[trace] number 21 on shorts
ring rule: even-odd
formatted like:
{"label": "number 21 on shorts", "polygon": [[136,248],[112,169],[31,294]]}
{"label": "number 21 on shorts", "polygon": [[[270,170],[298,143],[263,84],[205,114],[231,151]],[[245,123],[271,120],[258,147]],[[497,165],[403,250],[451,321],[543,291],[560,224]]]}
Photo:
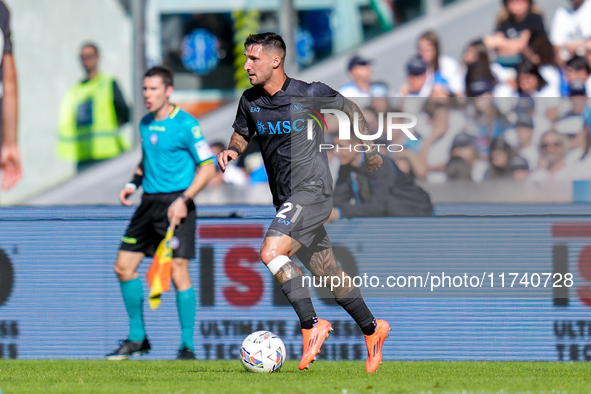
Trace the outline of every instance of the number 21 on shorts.
{"label": "number 21 on shorts", "polygon": [[[302,206],[298,204],[292,204],[291,202],[287,202],[282,205],[282,207],[275,216],[278,218],[278,223],[289,225],[296,222],[302,210]],[[295,206],[295,213],[293,211]]]}

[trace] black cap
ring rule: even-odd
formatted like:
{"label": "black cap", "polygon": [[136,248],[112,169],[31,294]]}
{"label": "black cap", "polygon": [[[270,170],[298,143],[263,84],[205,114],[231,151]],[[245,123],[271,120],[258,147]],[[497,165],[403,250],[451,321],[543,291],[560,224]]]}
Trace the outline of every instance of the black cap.
{"label": "black cap", "polygon": [[468,147],[469,146],[474,146],[475,137],[465,132],[462,132],[458,134],[454,138],[451,149],[452,151],[456,148]]}
{"label": "black cap", "polygon": [[417,76],[425,74],[427,70],[427,65],[424,60],[417,56],[418,57],[414,57],[409,60],[406,66],[407,72],[410,75]]}
{"label": "black cap", "polygon": [[523,170],[529,170],[529,166],[527,160],[521,156],[517,155],[513,157],[512,157],[509,164],[510,170],[510,171]]}
{"label": "black cap", "polygon": [[368,60],[357,55],[354,55],[350,60],[348,65],[348,69],[349,71],[353,69],[354,67],[359,66],[366,66],[371,64],[372,63]]}
{"label": "black cap", "polygon": [[522,113],[517,113],[517,120],[515,123],[515,127],[531,128],[532,130],[534,126],[533,121],[531,115],[528,114],[530,113],[520,112]]}
{"label": "black cap", "polygon": [[484,95],[484,94],[492,92],[494,87],[494,82],[487,80],[478,80],[471,83],[468,87],[468,97],[476,97]]}
{"label": "black cap", "polygon": [[573,80],[569,85],[569,97],[578,96],[587,96],[586,88],[585,85],[584,81],[580,80]]}

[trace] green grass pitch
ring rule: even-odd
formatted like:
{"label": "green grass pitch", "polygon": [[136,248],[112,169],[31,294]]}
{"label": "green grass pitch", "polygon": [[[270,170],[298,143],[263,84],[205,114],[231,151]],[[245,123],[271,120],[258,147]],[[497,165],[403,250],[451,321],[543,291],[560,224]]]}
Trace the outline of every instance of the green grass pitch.
{"label": "green grass pitch", "polygon": [[574,393],[591,393],[591,363],[501,362],[384,362],[376,374],[365,374],[365,362],[342,362],[320,361],[313,363],[309,371],[298,371],[296,361],[288,361],[279,373],[259,374],[245,372],[239,361],[126,361],[121,362],[80,360],[0,360],[0,388],[2,394],[21,393],[300,393],[337,393],[341,394],[364,393]]}

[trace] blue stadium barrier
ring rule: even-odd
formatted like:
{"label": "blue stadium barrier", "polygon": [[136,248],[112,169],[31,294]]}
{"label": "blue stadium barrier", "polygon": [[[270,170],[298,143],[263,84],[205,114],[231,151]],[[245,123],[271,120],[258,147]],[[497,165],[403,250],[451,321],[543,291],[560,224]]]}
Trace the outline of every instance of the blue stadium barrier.
{"label": "blue stadium barrier", "polygon": [[[437,207],[438,214],[447,213],[443,218],[388,218],[343,220],[326,226],[340,263],[352,275],[377,277],[382,285],[387,278],[421,277],[426,286],[415,288],[368,286],[361,289],[375,316],[389,320],[393,329],[383,354],[388,360],[510,360],[591,361],[591,221],[587,205],[552,206],[548,215],[545,206],[488,206],[484,207],[464,206],[471,217],[452,215],[459,207]],[[0,358],[101,358],[127,335],[127,318],[112,268],[121,237],[134,209],[125,207],[58,207],[50,208],[5,208],[0,210]],[[268,271],[259,261],[258,251],[273,211],[270,207],[201,207],[197,233],[197,260],[191,262],[191,276],[198,303],[195,337],[198,359],[237,359],[241,340],[252,331],[266,328],[280,335],[288,348],[288,359],[300,358],[301,338],[298,321]],[[312,288],[318,314],[333,322],[335,330],[320,356],[329,359],[364,359],[366,354],[363,337],[348,315],[326,297],[326,289]],[[164,295],[160,308],[152,312],[145,306],[146,325],[153,349],[146,359],[173,359],[181,337],[173,291]],[[466,283],[448,292],[440,288],[430,289],[436,276],[460,277],[465,272],[485,284],[476,287]],[[150,262],[143,262],[139,273],[143,279]],[[511,272],[519,274],[514,287],[509,286]],[[566,273],[574,275],[569,287],[564,280]],[[544,275],[549,274],[549,284],[542,286]],[[528,288],[521,282],[527,272]]]}

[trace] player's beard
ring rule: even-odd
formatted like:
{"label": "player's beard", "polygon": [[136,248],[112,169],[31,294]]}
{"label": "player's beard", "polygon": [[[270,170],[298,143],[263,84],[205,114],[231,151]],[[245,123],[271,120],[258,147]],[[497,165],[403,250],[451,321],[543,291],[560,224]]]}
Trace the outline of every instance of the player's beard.
{"label": "player's beard", "polygon": [[268,71],[263,74],[261,73],[256,73],[255,76],[255,80],[250,83],[254,86],[259,86],[264,87],[264,86],[272,77],[273,73],[273,69],[271,67]]}

